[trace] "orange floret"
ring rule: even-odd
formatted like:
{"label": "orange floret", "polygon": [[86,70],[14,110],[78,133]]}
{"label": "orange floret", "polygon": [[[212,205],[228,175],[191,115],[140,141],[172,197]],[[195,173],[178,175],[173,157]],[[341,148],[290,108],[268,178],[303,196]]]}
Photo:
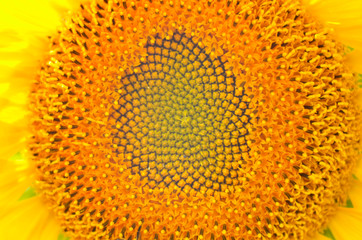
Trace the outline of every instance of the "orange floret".
{"label": "orange floret", "polygon": [[295,1],[244,0],[240,1],[127,1],[96,0],[81,5],[79,10],[65,20],[65,26],[50,40],[49,53],[33,85],[30,97],[30,108],[33,113],[31,124],[33,136],[29,148],[37,173],[38,190],[55,213],[65,231],[75,239],[246,239],[303,239],[314,234],[326,224],[338,205],[344,203],[359,144],[360,117],[356,102],[355,79],[343,62],[344,48]]}

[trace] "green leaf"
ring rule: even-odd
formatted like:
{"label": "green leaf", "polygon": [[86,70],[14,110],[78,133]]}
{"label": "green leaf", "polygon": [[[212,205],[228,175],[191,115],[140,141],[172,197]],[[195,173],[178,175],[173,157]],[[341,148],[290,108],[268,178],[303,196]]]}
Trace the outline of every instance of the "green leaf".
{"label": "green leaf", "polygon": [[345,207],[348,208],[353,208],[354,207],[352,202],[349,198],[346,202],[346,203]]}
{"label": "green leaf", "polygon": [[32,187],[27,188],[26,190],[19,199],[19,201],[20,201],[31,198],[32,197],[36,196],[36,193],[34,188]]}
{"label": "green leaf", "polygon": [[58,240],[70,240],[70,238],[65,236],[63,233],[60,233],[58,236]]}
{"label": "green leaf", "polygon": [[328,227],[327,230],[326,228],[322,234],[327,237],[333,240],[336,240],[331,231]]}
{"label": "green leaf", "polygon": [[15,154],[11,157],[10,156],[10,160],[14,161],[19,160],[20,160],[24,159],[23,155],[19,152]]}

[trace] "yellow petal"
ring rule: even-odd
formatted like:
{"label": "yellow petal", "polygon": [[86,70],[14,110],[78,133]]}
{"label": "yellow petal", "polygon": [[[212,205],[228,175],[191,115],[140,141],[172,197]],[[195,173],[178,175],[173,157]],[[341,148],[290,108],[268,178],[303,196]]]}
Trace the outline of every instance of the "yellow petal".
{"label": "yellow petal", "polygon": [[0,110],[0,121],[7,123],[13,123],[22,119],[28,114],[27,110],[22,107],[13,106],[9,106]]}
{"label": "yellow petal", "polygon": [[33,240],[45,239],[50,240],[56,240],[60,229],[55,220],[52,216],[50,212],[45,206],[39,197],[33,197],[13,204],[5,209],[0,210],[0,232],[2,239]]}
{"label": "yellow petal", "polygon": [[331,239],[321,234],[317,234],[317,236],[313,239],[316,240],[331,240]]}
{"label": "yellow petal", "polygon": [[313,15],[319,18],[325,25],[334,29],[343,42],[353,47],[362,47],[362,33],[361,29],[362,25],[362,2],[359,0],[350,0],[346,1],[342,0],[306,0],[307,7],[312,11]]}
{"label": "yellow petal", "polygon": [[0,97],[12,97],[20,92],[24,93],[28,93],[29,85],[37,72],[39,68],[39,61],[47,50],[49,44],[47,37],[55,34],[57,29],[61,24],[67,9],[73,9],[79,6],[79,1],[58,0],[54,1],[44,0],[34,0],[30,1],[24,0],[19,0],[15,1],[0,1],[0,32],[1,36],[0,41],[0,83],[11,83],[10,87]]}
{"label": "yellow petal", "polygon": [[28,134],[26,127],[26,122],[22,121],[19,122],[19,121],[14,124],[10,124],[2,122],[0,122],[0,142],[1,146],[0,151],[0,155],[2,159],[7,159],[23,149],[24,149],[26,141],[26,136],[27,138]]}
{"label": "yellow petal", "polygon": [[362,233],[362,212],[361,210],[357,210],[353,208],[346,208],[340,207],[338,210],[336,215],[332,220],[329,225],[329,227],[331,230],[334,236],[337,240],[354,240],[361,239]]}
{"label": "yellow petal", "polygon": [[32,236],[34,240],[50,240],[54,239],[54,240],[58,239],[58,237],[60,230],[60,226],[59,224],[50,213],[47,220],[43,222],[43,225],[39,225],[35,231],[35,234]]}
{"label": "yellow petal", "polygon": [[[347,57],[347,61],[352,68],[353,71],[355,72],[362,73],[362,65],[361,63],[362,49],[356,49],[349,53],[348,53]],[[361,30],[362,32],[362,29]]]}
{"label": "yellow petal", "polygon": [[[335,35],[342,43],[355,49],[357,51],[351,54],[353,55],[347,56],[353,64],[352,66],[355,71],[361,72],[361,65],[362,61],[359,54],[362,50],[362,1],[358,0],[347,0],[349,1],[341,0],[304,0],[305,5],[312,15],[319,19],[325,26],[333,30]],[[356,58],[357,55],[360,58]]]}
{"label": "yellow petal", "polygon": [[27,188],[28,188],[32,185],[33,181],[31,170],[29,166],[28,162],[20,155],[9,160],[0,159],[0,205],[2,209],[7,205],[16,202],[20,198]]}
{"label": "yellow petal", "polygon": [[80,1],[71,1],[74,2],[63,0],[52,1],[46,0],[34,0],[30,1],[26,0],[19,0],[15,1],[0,1],[0,21],[2,24],[1,28],[5,30],[11,29],[15,31],[21,35],[15,34],[15,39],[19,39],[24,40],[27,36],[24,34],[32,33],[38,34],[45,33],[49,31],[54,31],[56,27],[60,25],[61,17],[57,10],[53,7],[58,5],[58,8],[62,8],[63,10],[72,8],[74,4]]}
{"label": "yellow petal", "polygon": [[352,184],[352,188],[349,192],[349,196],[354,208],[362,211],[362,181],[360,180],[354,180]]}

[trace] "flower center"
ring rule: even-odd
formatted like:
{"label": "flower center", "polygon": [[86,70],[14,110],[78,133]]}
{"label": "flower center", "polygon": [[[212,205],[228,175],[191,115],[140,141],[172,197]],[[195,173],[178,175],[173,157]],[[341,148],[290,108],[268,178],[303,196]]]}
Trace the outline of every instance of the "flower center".
{"label": "flower center", "polygon": [[132,169],[133,174],[139,174],[148,180],[147,184],[152,188],[156,186],[161,188],[177,186],[188,191],[192,188],[203,191],[224,191],[230,186],[239,186],[240,169],[243,159],[243,155],[248,154],[247,136],[248,130],[251,126],[248,106],[251,99],[245,94],[243,87],[235,87],[235,77],[231,74],[227,74],[223,63],[220,58],[211,60],[209,55],[189,38],[182,34],[176,33],[172,39],[168,40],[157,37],[146,45],[148,56],[142,64],[136,68],[132,74],[128,74],[120,80],[121,85],[118,91],[117,102],[112,118],[115,118],[118,131],[113,138],[113,143],[117,145],[117,154],[123,155],[127,166]]}
{"label": "flower center", "polygon": [[304,239],[315,233],[326,223],[339,204],[343,203],[353,167],[358,156],[360,117],[357,105],[354,79],[343,63],[344,48],[332,39],[327,31],[308,15],[298,1],[270,0],[214,1],[126,1],[94,0],[80,6],[79,10],[65,20],[65,26],[51,39],[50,50],[35,80],[30,97],[30,108],[33,114],[31,125],[33,137],[28,145],[37,175],[36,187],[53,210],[66,232],[76,239],[136,239],[216,239]]}

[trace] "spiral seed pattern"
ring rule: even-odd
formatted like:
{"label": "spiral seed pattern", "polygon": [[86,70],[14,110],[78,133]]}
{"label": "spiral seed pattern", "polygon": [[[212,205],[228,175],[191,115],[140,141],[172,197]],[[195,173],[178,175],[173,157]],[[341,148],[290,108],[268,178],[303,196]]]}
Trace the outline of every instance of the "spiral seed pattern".
{"label": "spiral seed pattern", "polygon": [[119,95],[113,116],[119,130],[113,140],[113,144],[118,145],[117,152],[124,155],[126,166],[131,168],[133,174],[138,174],[147,179],[147,184],[152,188],[157,186],[163,188],[177,186],[188,191],[192,189],[205,191],[225,191],[230,186],[239,186],[241,174],[239,170],[242,164],[244,154],[248,154],[247,136],[248,130],[251,126],[248,106],[251,99],[246,95],[242,86],[236,88],[235,79],[231,72],[227,72],[221,59],[211,60],[205,50],[183,35],[176,33],[171,40],[162,39],[157,37],[146,45],[148,56],[141,65],[136,68],[133,74],[127,74],[121,81],[121,86],[118,90]]}

